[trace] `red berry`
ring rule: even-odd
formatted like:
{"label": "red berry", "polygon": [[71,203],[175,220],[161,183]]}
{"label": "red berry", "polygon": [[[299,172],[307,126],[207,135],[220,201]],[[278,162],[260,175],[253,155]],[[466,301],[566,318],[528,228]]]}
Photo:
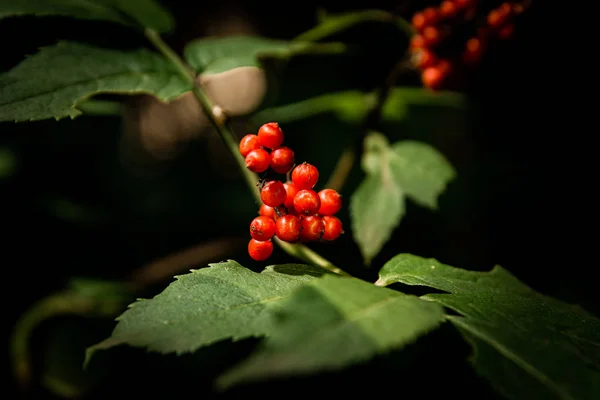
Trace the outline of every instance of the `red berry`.
{"label": "red berry", "polygon": [[282,145],[284,138],[283,132],[276,122],[271,122],[263,125],[259,128],[258,133],[259,140],[261,145],[267,148],[272,149],[276,149]]}
{"label": "red berry", "polygon": [[299,218],[293,215],[288,214],[281,217],[276,221],[276,233],[277,237],[283,241],[288,242],[294,242],[298,240],[300,236],[302,229],[302,224]]}
{"label": "red berry", "polygon": [[425,45],[428,47],[434,46],[440,43],[442,39],[442,35],[440,31],[437,27],[429,26],[423,30],[423,37]]}
{"label": "red berry", "polygon": [[271,167],[276,173],[285,174],[291,170],[293,166],[295,154],[289,147],[279,147],[271,152]]}
{"label": "red berry", "polygon": [[414,54],[415,58],[415,65],[420,69],[424,69],[435,65],[438,63],[438,59],[432,51],[426,49],[422,49]]}
{"label": "red berry", "polygon": [[269,168],[270,162],[270,155],[266,150],[258,148],[253,150],[248,153],[245,159],[245,164],[248,169],[256,173],[260,173],[265,171]]}
{"label": "red berry", "polygon": [[432,25],[436,24],[439,20],[440,19],[440,15],[438,11],[433,7],[427,7],[422,11],[423,17],[424,15],[426,25]]}
{"label": "red berry", "polygon": [[288,210],[292,210],[294,207],[294,198],[298,192],[300,190],[291,182],[285,182],[284,186],[286,190],[286,199],[284,203],[284,205]]}
{"label": "red berry", "polygon": [[341,221],[337,217],[333,216],[323,216],[322,218],[324,226],[324,232],[322,238],[323,240],[330,241],[336,240],[340,235],[344,233]]}
{"label": "red berry", "polygon": [[441,3],[439,10],[441,17],[446,18],[450,18],[454,17],[457,13],[458,11],[456,4],[455,4],[450,0],[446,0]]}
{"label": "red berry", "polygon": [[425,42],[425,41],[422,35],[418,34],[412,36],[410,43],[410,49],[413,51],[426,47]]}
{"label": "red berry", "polygon": [[286,190],[283,184],[279,181],[268,181],[263,187],[261,191],[261,200],[265,205],[273,207],[277,207],[283,204],[286,199]]}
{"label": "red berry", "polygon": [[256,261],[263,261],[269,258],[273,251],[273,244],[270,240],[268,241],[259,241],[255,239],[250,239],[248,246],[248,252],[251,258]]}
{"label": "red berry", "polygon": [[436,66],[427,68],[423,71],[421,77],[423,85],[428,88],[434,90],[438,90],[442,88],[447,79],[450,72],[450,64],[445,60]]}
{"label": "red berry", "polygon": [[464,63],[469,65],[473,65],[479,62],[482,58],[484,49],[482,41],[479,38],[475,37],[467,40],[464,52],[462,57]]}
{"label": "red berry", "polygon": [[318,213],[323,216],[326,215],[333,215],[340,211],[342,204],[342,200],[340,194],[336,191],[332,189],[322,189],[318,194],[320,201],[320,207]]}
{"label": "red berry", "polygon": [[317,213],[319,209],[321,204],[319,196],[314,190],[310,189],[304,189],[298,191],[294,198],[293,203],[294,208],[299,214],[304,215],[312,215]]}
{"label": "red berry", "polygon": [[321,217],[313,215],[312,215],[301,218],[302,229],[300,237],[303,241],[315,241],[320,240],[324,233],[324,225]]}
{"label": "red berry", "polygon": [[487,21],[488,24],[491,28],[498,29],[505,25],[507,23],[511,13],[502,7],[493,10],[488,14]]}
{"label": "red berry", "polygon": [[276,225],[275,221],[271,218],[264,216],[261,216],[254,218],[250,225],[250,233],[253,238],[260,241],[266,241],[272,238],[275,234],[276,229]]}
{"label": "red berry", "polygon": [[268,217],[272,219],[276,219],[276,213],[274,208],[266,205],[264,204],[263,203],[260,207],[259,211],[259,215]]}
{"label": "red berry", "polygon": [[418,12],[413,15],[412,20],[412,24],[417,31],[421,31],[426,25],[427,21],[425,16],[422,12]]}
{"label": "red berry", "polygon": [[454,0],[454,2],[458,8],[463,9],[469,8],[473,6],[475,2],[475,0]]}
{"label": "red berry", "polygon": [[514,30],[514,25],[512,24],[508,24],[500,29],[498,32],[498,37],[501,39],[508,39],[513,36]]}
{"label": "red berry", "polygon": [[291,175],[292,181],[297,188],[301,190],[304,189],[312,189],[316,184],[318,180],[319,176],[318,169],[314,166],[308,163],[304,162],[294,168]]}
{"label": "red berry", "polygon": [[246,134],[240,141],[239,146],[239,150],[242,156],[246,157],[250,151],[260,148],[260,145],[258,136],[254,134]]}

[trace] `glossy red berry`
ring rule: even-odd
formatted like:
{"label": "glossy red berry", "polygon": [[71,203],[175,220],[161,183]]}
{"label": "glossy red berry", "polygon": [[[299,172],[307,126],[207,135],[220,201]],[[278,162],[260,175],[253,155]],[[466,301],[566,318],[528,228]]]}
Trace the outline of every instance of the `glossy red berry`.
{"label": "glossy red berry", "polygon": [[263,146],[270,149],[276,149],[280,147],[283,142],[284,138],[283,132],[279,126],[277,122],[270,122],[261,126],[258,131],[258,135],[260,143]]}
{"label": "glossy red berry", "polygon": [[293,209],[294,205],[294,197],[295,197],[299,190],[292,182],[285,182],[284,185],[286,192],[286,199],[284,202],[284,206],[289,210]]}
{"label": "glossy red berry", "polygon": [[487,17],[487,23],[491,28],[498,29],[505,25],[508,21],[510,17],[510,12],[511,10],[509,5],[509,9],[502,7],[497,8],[491,11],[490,12]]}
{"label": "glossy red berry", "polygon": [[483,55],[484,49],[482,41],[478,37],[474,37],[467,40],[462,58],[464,63],[468,65],[474,65],[478,63],[481,59]]}
{"label": "glossy red berry", "polygon": [[430,47],[435,46],[440,43],[442,39],[442,35],[440,31],[437,27],[431,26],[427,26],[423,31],[423,37],[425,45],[425,46]]}
{"label": "glossy red berry", "polygon": [[248,252],[251,258],[256,261],[263,261],[269,258],[273,251],[273,244],[270,240],[268,241],[259,241],[255,239],[250,239],[248,246]]}
{"label": "glossy red berry", "polygon": [[300,236],[302,229],[302,224],[299,218],[293,215],[288,214],[281,217],[276,221],[276,236],[283,241],[288,242],[294,242],[298,240]]}
{"label": "glossy red berry", "polygon": [[254,218],[250,225],[250,231],[251,237],[257,240],[262,241],[266,241],[270,239],[275,235],[276,229],[276,225],[275,221],[271,218],[264,216],[261,216]]}
{"label": "glossy red berry", "polygon": [[432,25],[436,24],[439,20],[440,19],[440,15],[437,9],[433,7],[427,7],[422,11],[423,17],[424,15],[426,25]]}
{"label": "glossy red berry", "polygon": [[441,3],[439,8],[440,16],[443,18],[450,18],[454,17],[457,13],[458,9],[456,5],[453,1],[449,0],[446,0]]}
{"label": "glossy red berry", "polygon": [[239,146],[239,150],[242,156],[246,157],[250,151],[261,148],[260,145],[258,136],[254,134],[246,134],[240,141]]}
{"label": "glossy red berry", "polygon": [[287,196],[285,187],[281,181],[272,181],[266,182],[261,191],[261,199],[264,204],[273,207],[277,207],[282,205],[285,201]]}
{"label": "glossy red berry", "polygon": [[426,25],[427,21],[425,16],[423,12],[418,12],[413,15],[413,16],[411,21],[413,26],[417,31],[421,31]]}
{"label": "glossy red berry", "polygon": [[321,217],[314,215],[309,215],[311,216],[306,216],[301,219],[302,229],[300,239],[304,241],[316,241],[321,239],[324,233],[324,225]]}
{"label": "glossy red berry", "polygon": [[293,203],[294,209],[301,215],[312,215],[317,213],[320,207],[320,199],[318,193],[311,189],[304,189],[298,191],[294,198]]}
{"label": "glossy red berry", "polygon": [[438,90],[442,88],[447,79],[450,72],[450,64],[444,60],[437,65],[432,67],[426,68],[422,73],[421,77],[423,85],[428,88],[434,90]]}
{"label": "glossy red berry", "polygon": [[426,47],[425,41],[424,37],[420,34],[416,34],[411,37],[410,45],[410,49],[413,51]]}
{"label": "glossy red berry", "polygon": [[258,148],[253,150],[248,153],[245,159],[245,164],[248,169],[256,173],[260,173],[265,171],[269,168],[270,164],[270,155],[266,150]]}
{"label": "glossy red berry", "polygon": [[317,193],[320,199],[320,207],[317,214],[323,215],[333,215],[339,212],[342,206],[342,200],[340,194],[336,191],[332,189],[324,189]]}
{"label": "glossy red berry", "polygon": [[294,168],[291,175],[292,181],[297,188],[301,190],[304,189],[312,189],[316,184],[318,180],[319,176],[318,169],[314,166],[308,163],[304,162]]}
{"label": "glossy red berry", "polygon": [[460,9],[464,9],[469,8],[473,6],[475,2],[475,0],[453,0],[456,6]]}
{"label": "glossy red berry", "polygon": [[330,241],[336,240],[340,235],[344,233],[342,223],[337,217],[333,216],[323,216],[322,218],[324,226],[324,230],[322,238],[323,240]]}
{"label": "glossy red berry", "polygon": [[259,215],[268,217],[272,219],[276,219],[276,213],[274,208],[266,205],[267,204],[262,204],[259,209]]}
{"label": "glossy red berry", "polygon": [[505,40],[511,38],[514,33],[514,25],[512,24],[508,24],[500,29],[497,34],[499,38]]}
{"label": "glossy red berry", "polygon": [[292,168],[294,164],[294,160],[295,156],[294,152],[288,147],[283,146],[276,149],[271,152],[271,168],[277,173],[283,174],[287,174]]}

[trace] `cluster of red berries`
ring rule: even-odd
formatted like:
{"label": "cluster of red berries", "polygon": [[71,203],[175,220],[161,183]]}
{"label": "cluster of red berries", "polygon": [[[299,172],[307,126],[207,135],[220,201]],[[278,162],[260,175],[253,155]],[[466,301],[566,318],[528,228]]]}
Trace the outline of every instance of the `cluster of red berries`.
{"label": "cluster of red berries", "polygon": [[287,176],[285,182],[275,179],[259,181],[261,204],[258,217],[254,218],[250,225],[251,240],[248,245],[248,251],[251,258],[257,261],[263,261],[271,256],[273,249],[272,238],[275,236],[285,242],[298,242],[333,241],[343,233],[342,223],[335,215],[342,207],[341,195],[333,189],[324,189],[318,192],[314,190],[320,174],[316,167],[306,162],[296,165],[294,152],[288,147],[282,146],[285,134],[276,122],[270,122],[261,126],[256,134],[248,134],[242,138],[239,144],[239,151],[245,159],[246,167],[253,172],[261,173],[270,171]]}
{"label": "cluster of red berries", "polygon": [[412,24],[417,33],[412,37],[410,47],[412,64],[420,71],[422,84],[429,89],[436,90],[451,86],[450,81],[453,75],[456,79],[463,66],[467,68],[476,66],[480,61],[491,40],[501,40],[510,38],[514,32],[514,17],[522,13],[526,9],[528,3],[514,1],[501,3],[499,6],[479,12],[477,0],[445,0],[437,7],[429,7],[413,15]]}

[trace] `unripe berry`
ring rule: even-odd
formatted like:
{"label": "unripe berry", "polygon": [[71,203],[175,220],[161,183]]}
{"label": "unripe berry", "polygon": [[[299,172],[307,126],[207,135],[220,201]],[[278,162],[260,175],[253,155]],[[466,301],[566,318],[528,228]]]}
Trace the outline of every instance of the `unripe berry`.
{"label": "unripe berry", "polygon": [[250,231],[251,237],[259,241],[266,241],[270,239],[275,235],[276,229],[276,225],[275,221],[271,218],[264,216],[261,216],[254,218],[250,225]]}
{"label": "unripe berry", "polygon": [[288,214],[277,219],[276,224],[276,233],[277,237],[283,241],[288,242],[293,242],[297,241],[300,237],[302,225],[298,217]]}
{"label": "unripe berry", "polygon": [[438,59],[432,51],[426,49],[422,49],[417,52],[414,55],[415,64],[419,69],[423,69],[434,66],[438,63]]}
{"label": "unripe berry", "polygon": [[271,152],[271,167],[276,173],[285,174],[291,170],[294,164],[294,159],[295,155],[293,151],[288,147],[283,146],[276,149]]}
{"label": "unripe berry", "polygon": [[332,189],[322,189],[318,194],[320,201],[320,207],[317,213],[323,216],[328,215],[333,215],[340,211],[342,204],[342,200],[340,194],[336,191]]}
{"label": "unripe berry", "polygon": [[248,169],[256,173],[260,173],[265,171],[269,168],[270,162],[270,155],[266,150],[258,148],[250,151],[247,155],[245,159],[245,164]]}
{"label": "unripe berry", "polygon": [[322,218],[324,226],[324,232],[322,238],[323,240],[330,241],[336,240],[340,235],[344,233],[341,221],[337,217],[333,216],[323,216]]}
{"label": "unripe berry", "polygon": [[259,141],[261,145],[267,148],[272,149],[276,149],[280,147],[283,142],[284,138],[283,132],[279,126],[276,122],[271,122],[263,125],[259,128],[258,133]]}
{"label": "unripe berry", "polygon": [[304,241],[315,241],[320,240],[324,233],[324,225],[321,217],[314,215],[311,215],[301,218],[302,229],[301,232],[300,239]]}
{"label": "unripe berry", "polygon": [[276,220],[276,213],[274,208],[266,205],[267,204],[261,204],[260,208],[259,209],[259,213],[261,216],[265,216],[270,218],[274,220],[275,218]]}
{"label": "unripe berry", "polygon": [[301,215],[312,215],[317,213],[320,207],[320,199],[318,193],[311,189],[304,189],[298,191],[294,198],[293,203],[294,209]]}
{"label": "unripe berry", "polygon": [[273,244],[270,240],[268,241],[259,241],[255,239],[250,239],[248,246],[248,252],[251,258],[256,261],[263,261],[269,258],[273,251]]}
{"label": "unripe berry", "polygon": [[284,185],[279,181],[274,180],[266,183],[263,187],[261,191],[261,199],[264,204],[272,207],[276,207],[281,205],[285,202],[287,194]]}
{"label": "unripe berry", "polygon": [[239,146],[239,150],[242,156],[246,157],[250,151],[260,148],[260,145],[258,136],[254,134],[246,134],[240,141]]}
{"label": "unripe berry", "polygon": [[294,205],[294,198],[298,192],[300,190],[291,182],[285,182],[284,186],[286,190],[286,199],[284,203],[284,206],[289,210],[293,209]]}
{"label": "unripe berry", "polygon": [[297,188],[301,190],[304,189],[312,189],[316,184],[318,180],[319,176],[318,169],[314,166],[308,163],[304,162],[294,168],[291,175],[292,181]]}

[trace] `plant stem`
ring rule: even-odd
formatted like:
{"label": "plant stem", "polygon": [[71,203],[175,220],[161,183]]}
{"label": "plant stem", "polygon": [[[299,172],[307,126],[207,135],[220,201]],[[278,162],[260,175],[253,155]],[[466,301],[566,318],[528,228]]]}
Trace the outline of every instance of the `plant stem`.
{"label": "plant stem", "polygon": [[350,145],[345,148],[340,156],[328,181],[325,186],[325,187],[333,189],[339,192],[342,188],[355,162],[356,156],[356,148],[354,145]]}
{"label": "plant stem", "polygon": [[[213,104],[211,100],[197,83],[195,71],[189,68],[181,58],[165,43],[157,32],[151,29],[146,29],[145,34],[151,43],[166,57],[175,65],[181,76],[189,82],[192,87],[192,91],[199,102],[204,112],[234,158],[235,158],[247,184],[250,190],[257,202],[261,203],[260,195],[257,186],[259,179],[257,175],[246,168],[245,161],[239,152],[238,143],[234,134],[226,122],[226,115],[220,107]],[[275,238],[275,242],[288,254],[340,275],[351,276],[347,273],[304,245],[287,243]]]}

